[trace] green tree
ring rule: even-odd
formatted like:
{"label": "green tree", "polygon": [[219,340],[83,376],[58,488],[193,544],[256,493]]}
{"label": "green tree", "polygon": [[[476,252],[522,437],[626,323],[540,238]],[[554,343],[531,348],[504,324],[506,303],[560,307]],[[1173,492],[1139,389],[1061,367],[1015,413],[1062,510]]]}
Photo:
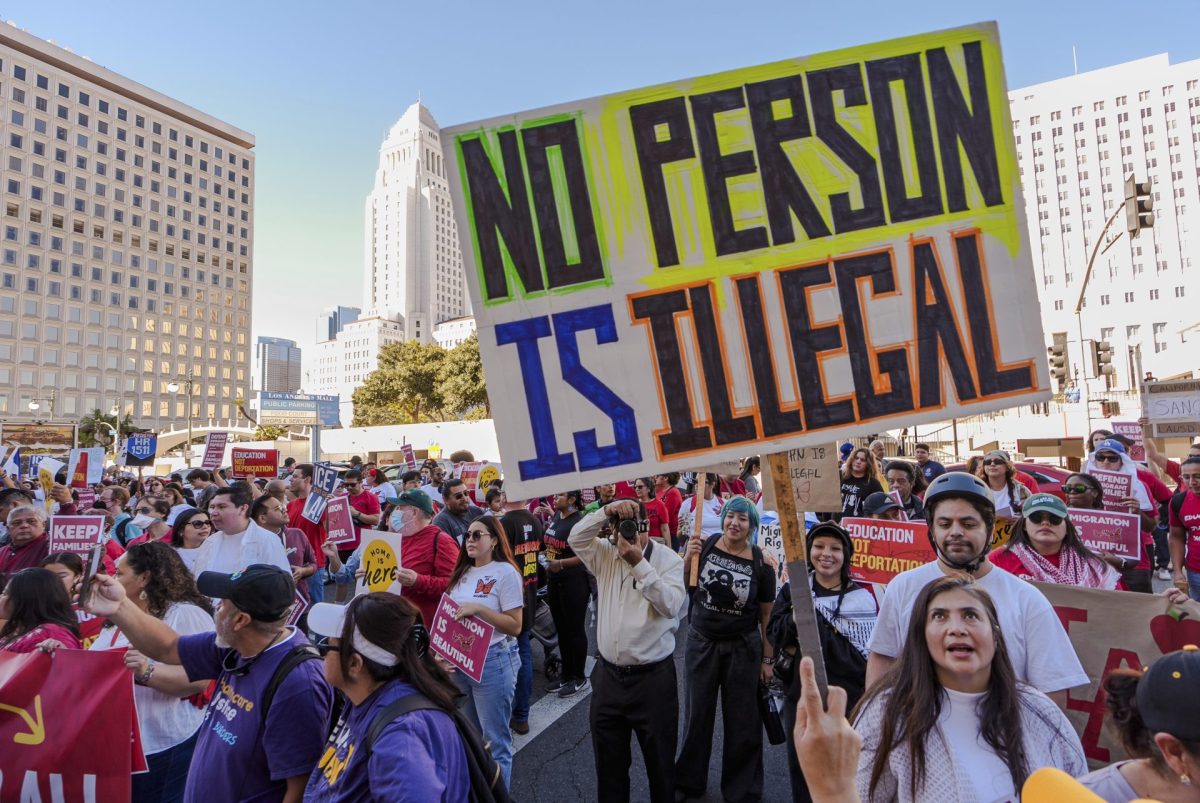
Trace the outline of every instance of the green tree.
{"label": "green tree", "polygon": [[81,447],[90,447],[101,446],[107,448],[113,447],[112,431],[108,428],[118,429],[122,438],[126,437],[138,430],[130,414],[126,414],[118,426],[118,417],[107,413],[95,408],[92,412],[81,418],[78,424],[78,439]]}
{"label": "green tree", "polygon": [[447,352],[440,374],[441,392],[448,415],[455,418],[480,419],[490,417],[490,407],[480,355],[477,335],[473,334],[467,339]]}
{"label": "green tree", "polygon": [[283,426],[273,425],[258,425],[253,436],[255,441],[264,441],[275,440],[282,437],[287,434],[288,428]]}
{"label": "green tree", "polygon": [[372,426],[404,424],[446,420],[440,378],[447,351],[437,344],[422,344],[416,341],[404,341],[386,345],[380,353],[379,366],[353,394],[355,412],[352,426]]}

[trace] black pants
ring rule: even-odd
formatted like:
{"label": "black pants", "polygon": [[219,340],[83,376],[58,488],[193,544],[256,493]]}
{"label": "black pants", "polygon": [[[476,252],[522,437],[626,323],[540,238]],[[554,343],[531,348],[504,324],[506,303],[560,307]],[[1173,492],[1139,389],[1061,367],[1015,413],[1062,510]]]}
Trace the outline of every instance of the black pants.
{"label": "black pants", "polygon": [[1130,591],[1144,593],[1153,594],[1151,575],[1151,570],[1145,569],[1130,569],[1121,573],[1126,586]]}
{"label": "black pants", "polygon": [[678,719],[678,694],[674,659],[668,658],[653,665],[625,670],[600,659],[592,678],[593,688],[590,705],[590,720],[597,780],[597,798],[600,803],[627,803],[630,799],[631,734],[636,734],[647,771],[651,803],[673,803]]}
{"label": "black pants", "polygon": [[556,629],[563,664],[562,681],[579,681],[584,679],[588,645],[586,626],[587,607],[590,599],[590,586],[587,571],[574,570],[567,574],[552,575],[549,584],[547,600]]}
{"label": "black pants", "polygon": [[685,664],[687,673],[685,729],[682,748],[676,766],[677,788],[697,798],[704,794],[712,749],[718,691],[721,698],[724,738],[722,756],[721,792],[724,800],[733,803],[761,800],[763,791],[763,733],[757,696],[762,648],[760,633],[756,630],[741,637],[717,641],[711,640],[689,628],[686,645]]}
{"label": "black pants", "polygon": [[1153,560],[1153,569],[1166,569],[1170,563],[1169,542],[1168,538],[1169,528],[1161,525],[1155,528],[1152,534],[1154,539]]}

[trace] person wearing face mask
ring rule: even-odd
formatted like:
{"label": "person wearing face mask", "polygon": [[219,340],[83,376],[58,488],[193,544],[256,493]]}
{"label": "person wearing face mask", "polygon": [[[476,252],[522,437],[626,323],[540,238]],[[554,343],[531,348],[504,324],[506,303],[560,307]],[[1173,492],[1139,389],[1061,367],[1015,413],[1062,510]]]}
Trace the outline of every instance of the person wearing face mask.
{"label": "person wearing face mask", "polygon": [[724,727],[721,785],[722,797],[728,801],[761,800],[763,787],[762,725],[757,718],[745,715],[758,709],[758,682],[769,684],[773,678],[774,648],[765,633],[775,595],[776,575],[754,542],[760,520],[757,507],[744,496],[733,496],[724,504],[720,517],[721,533],[705,539],[699,532],[689,539],[683,563],[698,563],[698,585],[694,588],[685,655],[687,681],[683,743],[675,768],[677,797],[703,798],[712,748],[717,699],[720,694]]}
{"label": "person wearing face mask", "polygon": [[[145,533],[155,522],[165,522],[171,511],[171,504],[166,498],[148,496],[140,499],[135,508],[132,524]],[[131,544],[135,542],[131,540]]]}
{"label": "person wearing face mask", "polygon": [[397,498],[388,528],[405,536],[397,580],[404,588],[403,595],[411,600],[420,610],[424,621],[431,623],[442,594],[446,591],[460,552],[458,542],[432,523],[433,502],[423,491],[417,489],[404,492]]}
{"label": "person wearing face mask", "polygon": [[[818,616],[817,621],[823,659],[829,686],[837,686],[845,691],[845,710],[853,709],[863,694],[869,641],[876,622],[878,606],[871,593],[851,580],[850,567],[854,552],[853,542],[846,530],[835,522],[815,524],[806,537],[810,571],[809,584]],[[789,582],[785,582],[773,605],[768,630],[775,652],[774,676],[784,685],[786,702],[782,709],[785,732],[788,739],[789,773],[794,803],[808,803],[812,798],[794,748],[795,714],[802,690],[799,670],[798,640]]]}
{"label": "person wearing face mask", "polygon": [[[216,689],[201,724],[187,780],[183,800],[187,803],[215,800],[299,801],[309,776],[321,757],[328,728],[333,695],[318,661],[301,658],[313,650],[302,632],[286,624],[296,593],[290,572],[275,566],[254,563],[232,574],[204,571],[197,579],[198,593],[221,600],[215,615],[215,632],[181,635],[163,621],[136,605],[118,578],[99,574],[85,607],[94,614],[105,616],[119,629],[134,650],[158,664],[182,666],[189,682],[216,678]],[[222,499],[218,492],[209,508]]]}
{"label": "person wearing face mask", "polygon": [[892,667],[903,650],[915,599],[928,583],[943,576],[962,573],[971,575],[997,604],[999,620],[1017,678],[1047,694],[1065,695],[1066,690],[1089,682],[1062,625],[1046,597],[1031,584],[1004,570],[996,571],[988,556],[996,514],[992,491],[981,480],[963,472],[948,472],[933,480],[925,496],[928,536],[938,560],[900,573],[889,584],[881,604],[878,621],[871,638],[866,680],[868,690]]}
{"label": "person wearing face mask", "polygon": [[97,506],[102,508],[113,516],[113,524],[107,535],[108,540],[114,541],[122,547],[126,547],[129,543],[142,535],[142,529],[133,523],[133,517],[125,510],[131,498],[127,489],[114,484],[103,489],[97,500]]}

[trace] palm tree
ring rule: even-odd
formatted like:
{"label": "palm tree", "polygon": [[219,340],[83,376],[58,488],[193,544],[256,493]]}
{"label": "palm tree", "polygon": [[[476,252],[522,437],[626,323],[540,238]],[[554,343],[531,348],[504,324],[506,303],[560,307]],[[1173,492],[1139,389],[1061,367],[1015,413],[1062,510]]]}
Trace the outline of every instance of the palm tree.
{"label": "palm tree", "polygon": [[91,413],[81,418],[78,425],[78,438],[81,447],[100,446],[107,448],[113,447],[112,429],[118,429],[122,438],[138,431],[130,414],[126,414],[119,424],[117,416],[105,413],[99,409],[94,409]]}

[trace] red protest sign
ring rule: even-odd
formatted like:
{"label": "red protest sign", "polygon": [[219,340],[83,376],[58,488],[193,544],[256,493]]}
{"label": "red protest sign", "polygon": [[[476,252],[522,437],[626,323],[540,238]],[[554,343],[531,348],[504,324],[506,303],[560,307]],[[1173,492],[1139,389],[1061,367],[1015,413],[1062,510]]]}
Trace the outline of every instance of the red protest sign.
{"label": "red protest sign", "polygon": [[882,584],[888,583],[899,573],[933,561],[936,557],[927,535],[927,524],[921,520],[904,522],[855,518],[846,518],[840,523],[849,533],[854,544],[854,553],[851,564],[851,576],[855,581]]}
{"label": "red protest sign", "polygon": [[131,772],[145,766],[136,727],[132,676],[124,664],[123,651],[92,651],[61,649],[53,657],[39,652],[24,654],[0,652],[0,783],[0,800],[129,800],[131,792]]}
{"label": "red protest sign", "polygon": [[1080,538],[1087,547],[1097,552],[1108,552],[1120,557],[1138,560],[1141,556],[1140,516],[1126,512],[1071,508],[1069,512],[1070,519],[1078,531]]}
{"label": "red protest sign", "polygon": [[416,470],[416,462],[415,453],[411,444],[402,444],[401,450],[407,470]]}
{"label": "red protest sign", "polygon": [[1124,473],[1094,469],[1088,473],[1099,481],[1104,491],[1103,500],[1106,511],[1123,511],[1127,509],[1124,505],[1120,505],[1118,501],[1132,496],[1132,476]]}
{"label": "red protest sign", "polygon": [[1128,438],[1132,443],[1128,451],[1129,457],[1136,462],[1144,462],[1146,459],[1141,426],[1138,422],[1122,422],[1112,421],[1112,429],[1115,434]]}
{"label": "red protest sign", "polygon": [[335,544],[351,543],[355,540],[356,534],[351,514],[351,505],[347,496],[336,496],[329,499],[325,511],[325,523],[328,542]]}
{"label": "red protest sign", "polygon": [[295,627],[300,620],[309,605],[308,599],[307,601],[297,588],[295,592],[293,605],[287,619],[287,625]]}
{"label": "red protest sign", "polygon": [[224,452],[229,440],[229,432],[210,432],[207,437],[204,455],[200,467],[206,470],[214,470],[220,467],[224,457]]}
{"label": "red protest sign", "polygon": [[252,474],[256,477],[275,478],[278,472],[279,451],[274,449],[249,448],[245,447],[235,447],[231,450],[232,478],[244,478]]}
{"label": "red protest sign", "polygon": [[444,593],[433,618],[430,636],[430,648],[477,682],[481,682],[483,669],[494,630],[493,626],[474,616],[467,617],[460,621],[455,621],[454,616],[460,606]]}
{"label": "red protest sign", "polygon": [[94,546],[100,543],[105,531],[105,516],[52,516],[48,533],[49,549],[50,553],[71,552],[84,555]]}

